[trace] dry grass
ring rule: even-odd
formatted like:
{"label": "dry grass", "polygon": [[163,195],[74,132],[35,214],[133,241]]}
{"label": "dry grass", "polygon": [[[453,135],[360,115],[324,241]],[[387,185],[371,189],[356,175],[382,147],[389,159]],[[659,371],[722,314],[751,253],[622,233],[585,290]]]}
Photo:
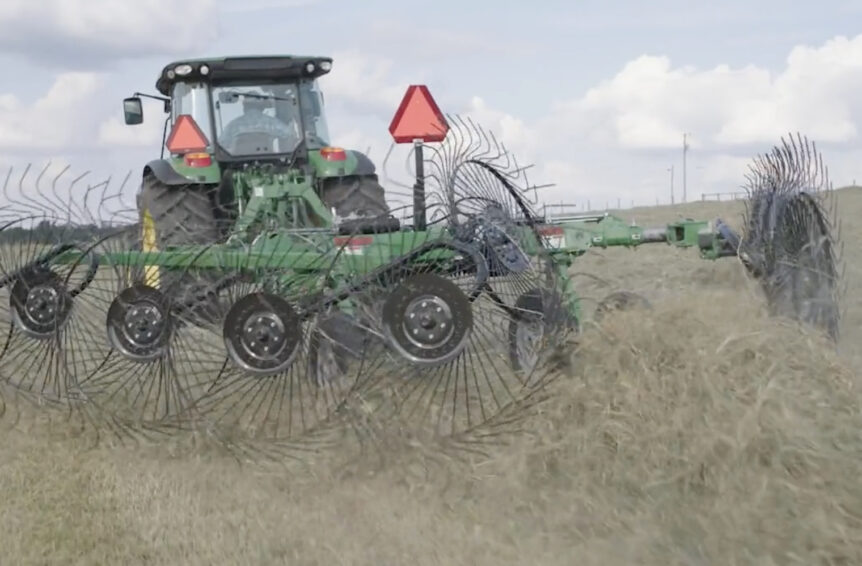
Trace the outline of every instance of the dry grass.
{"label": "dry grass", "polygon": [[[585,330],[575,374],[555,384],[554,399],[529,421],[529,433],[491,452],[490,458],[469,463],[430,457],[395,438],[388,439],[389,457],[381,462],[372,458],[336,468],[328,457],[278,470],[236,465],[225,456],[175,445],[160,449],[87,448],[83,439],[52,431],[27,414],[16,428],[3,433],[0,459],[0,564],[438,564],[721,565],[744,564],[862,564],[862,409],[858,377],[862,298],[861,253],[854,244],[862,229],[853,217],[862,213],[862,193],[842,193],[849,289],[840,353],[800,328],[765,317],[756,289],[745,280],[736,261],[703,262],[694,251],[652,245],[639,250],[596,250],[574,268],[613,282],[610,288],[579,276],[582,292],[597,299],[618,287],[644,292],[655,304],[650,316],[624,312]],[[738,206],[696,204],[685,216],[737,218]],[[636,220],[644,224],[672,220],[674,210],[637,211]]]}

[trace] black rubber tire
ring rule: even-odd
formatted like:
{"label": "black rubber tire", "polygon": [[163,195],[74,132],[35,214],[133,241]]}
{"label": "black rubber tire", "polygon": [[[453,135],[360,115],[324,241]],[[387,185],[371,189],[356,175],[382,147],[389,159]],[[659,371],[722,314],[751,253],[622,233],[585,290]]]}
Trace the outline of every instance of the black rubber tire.
{"label": "black rubber tire", "polygon": [[[144,175],[138,205],[142,220],[145,211],[149,212],[155,227],[156,245],[160,252],[175,246],[211,245],[219,241],[220,237],[215,208],[211,193],[216,189],[199,184],[167,185],[158,180],[152,172]],[[160,269],[160,288],[168,291],[177,300],[184,300],[188,293],[215,283],[217,279],[216,275],[200,272]],[[214,303],[195,307],[195,316],[210,321],[220,317]]]}
{"label": "black rubber tire", "polygon": [[353,214],[357,216],[373,218],[388,215],[390,211],[385,199],[385,192],[376,175],[355,176],[344,177],[324,180],[321,189],[321,199],[328,208],[335,208],[338,216],[343,217]]}
{"label": "black rubber tire", "polygon": [[157,247],[162,251],[171,246],[179,246],[214,243],[220,238],[216,219],[215,206],[210,194],[214,190],[207,187],[195,184],[170,186],[161,182],[151,173],[146,173],[143,179],[140,200],[141,211],[148,211],[152,217],[156,228]]}
{"label": "black rubber tire", "polygon": [[525,367],[520,356],[518,345],[518,330],[521,323],[535,321],[546,316],[542,333],[553,332],[564,327],[576,334],[580,331],[580,324],[574,317],[564,310],[561,302],[561,297],[546,290],[544,291],[534,288],[520,295],[516,301],[514,306],[516,310],[509,320],[508,333],[508,350],[511,367],[517,372],[529,372],[533,369]]}

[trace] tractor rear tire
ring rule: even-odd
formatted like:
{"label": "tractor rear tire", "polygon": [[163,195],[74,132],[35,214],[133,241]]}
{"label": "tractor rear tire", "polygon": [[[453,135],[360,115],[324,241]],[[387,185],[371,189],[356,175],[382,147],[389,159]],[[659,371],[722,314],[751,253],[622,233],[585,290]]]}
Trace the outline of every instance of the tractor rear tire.
{"label": "tractor rear tire", "polygon": [[159,250],[163,250],[170,246],[202,245],[215,243],[219,237],[213,201],[203,186],[193,184],[169,186],[159,181],[152,173],[147,173],[143,179],[140,202],[142,212],[148,212],[153,219],[156,229],[156,244]]}
{"label": "tractor rear tire", "polygon": [[385,192],[378,180],[377,175],[363,175],[325,180],[321,192],[321,197],[327,207],[335,208],[337,215],[342,218],[352,215],[369,218],[377,218],[388,215],[390,211],[385,199]]}
{"label": "tractor rear tire", "polygon": [[[152,172],[144,175],[139,203],[142,221],[152,220],[156,250],[163,251],[170,247],[213,245],[221,238],[214,203],[210,194],[214,190],[204,186],[195,184],[181,185],[167,185],[158,180]],[[186,300],[190,292],[199,291],[217,282],[217,276],[209,273],[159,268],[159,288],[169,293],[178,301]],[[193,317],[211,321],[219,316],[215,304],[196,305]],[[146,247],[146,234],[142,233],[144,241]],[[141,232],[146,232],[146,225]]]}

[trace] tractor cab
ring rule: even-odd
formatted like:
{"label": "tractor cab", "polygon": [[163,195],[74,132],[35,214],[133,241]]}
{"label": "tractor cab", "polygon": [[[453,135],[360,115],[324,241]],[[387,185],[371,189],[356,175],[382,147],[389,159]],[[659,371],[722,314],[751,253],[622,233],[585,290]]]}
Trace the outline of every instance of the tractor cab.
{"label": "tractor cab", "polygon": [[345,218],[359,218],[360,224],[380,231],[397,229],[371,159],[358,151],[332,147],[318,79],[331,71],[332,58],[296,56],[244,56],[179,61],[163,67],[155,85],[160,95],[135,94],[124,100],[124,119],[129,126],[143,123],[142,96],[162,101],[166,115],[161,158],[147,163],[142,174],[150,189],[161,194],[173,187],[204,196],[211,203],[213,220],[218,226],[219,238],[250,236],[263,221],[268,226],[294,230],[334,228]]}
{"label": "tractor cab", "polygon": [[[193,153],[197,162],[206,161],[202,154],[227,166],[252,161],[296,161],[298,150],[318,152],[329,145],[329,130],[323,110],[323,97],[316,80],[331,69],[332,62],[329,58],[263,57],[224,58],[173,63],[164,67],[155,86],[162,96],[149,96],[162,100],[167,116],[163,145],[172,156],[179,157]],[[142,95],[137,93],[124,101],[125,124],[133,125],[143,123]]]}

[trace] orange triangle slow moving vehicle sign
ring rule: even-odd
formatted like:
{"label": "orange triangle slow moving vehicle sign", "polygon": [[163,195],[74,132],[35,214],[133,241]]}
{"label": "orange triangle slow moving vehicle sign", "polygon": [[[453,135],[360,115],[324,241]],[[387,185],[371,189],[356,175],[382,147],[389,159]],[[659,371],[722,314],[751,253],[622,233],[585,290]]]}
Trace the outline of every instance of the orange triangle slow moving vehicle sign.
{"label": "orange triangle slow moving vehicle sign", "polygon": [[190,115],[185,114],[179,116],[172,129],[169,137],[165,145],[171,153],[176,154],[200,151],[205,151],[209,144],[207,138]]}
{"label": "orange triangle slow moving vehicle sign", "polygon": [[425,85],[410,85],[407,90],[403,99],[389,127],[389,131],[396,143],[410,143],[417,139],[426,142],[439,142],[444,140],[449,130],[449,126],[445,118]]}

